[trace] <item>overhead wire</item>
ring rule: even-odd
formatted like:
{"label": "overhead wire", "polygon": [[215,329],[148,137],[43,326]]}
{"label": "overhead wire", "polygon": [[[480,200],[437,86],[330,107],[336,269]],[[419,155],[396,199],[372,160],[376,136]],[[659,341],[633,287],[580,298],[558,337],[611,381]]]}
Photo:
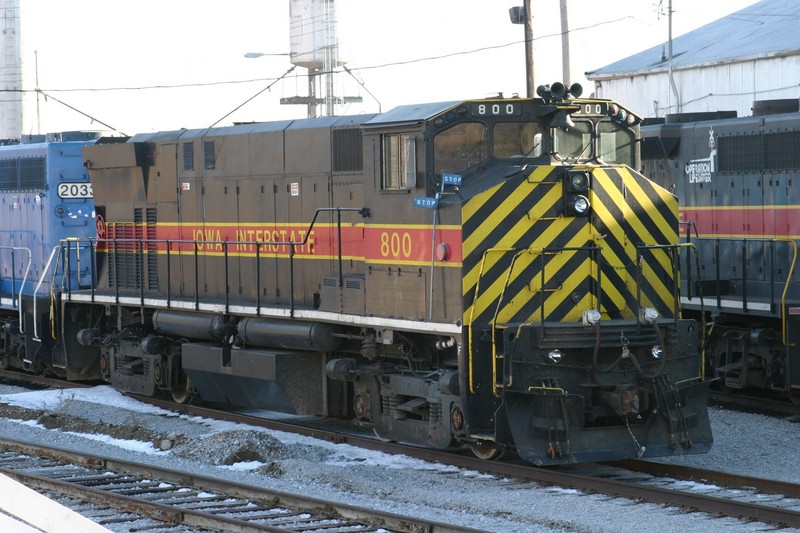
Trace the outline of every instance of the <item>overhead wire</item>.
{"label": "overhead wire", "polygon": [[[67,88],[63,89],[53,88],[46,89],[48,93],[65,92],[99,92],[168,89],[177,89],[193,87],[202,87],[261,82],[283,79],[286,75],[276,78],[256,78],[244,80],[232,80],[192,83],[170,84],[162,84],[145,86],[92,88]],[[515,46],[527,42],[523,39],[500,44],[453,52],[444,54],[359,67],[349,67],[350,72],[365,71],[439,60],[460,56],[473,54]],[[590,25],[568,30],[568,33],[590,29],[604,25],[620,22],[634,17],[625,16],[616,19],[600,22]],[[532,38],[532,42],[543,39],[560,36],[563,32],[558,32]],[[302,78],[309,77],[311,74],[298,74],[293,77]],[[314,75],[330,73],[323,71],[316,71]],[[311,53],[323,50],[321,48],[311,51]],[[33,91],[23,89],[23,92],[33,92]]]}

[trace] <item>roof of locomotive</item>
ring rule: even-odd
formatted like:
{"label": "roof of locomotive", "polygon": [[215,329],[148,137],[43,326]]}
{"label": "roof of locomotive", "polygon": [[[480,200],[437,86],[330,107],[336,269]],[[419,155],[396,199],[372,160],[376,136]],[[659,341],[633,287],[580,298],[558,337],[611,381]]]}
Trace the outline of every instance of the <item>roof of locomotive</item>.
{"label": "roof of locomotive", "polygon": [[[673,39],[673,68],[688,67],[773,56],[778,54],[793,55],[800,54],[800,34],[797,30],[797,20],[800,15],[800,0],[764,0]],[[666,42],[602,67],[585,73],[589,79],[612,78],[639,72],[660,71],[667,69]]]}
{"label": "roof of locomotive", "polygon": [[339,116],[263,122],[244,123],[228,126],[209,128],[185,129],[136,134],[130,138],[128,142],[151,142],[163,140],[186,139],[212,137],[271,132],[276,131],[355,126],[361,125],[369,127],[402,123],[422,122],[458,105],[464,101],[453,101],[404,105],[398,106],[384,113]]}
{"label": "roof of locomotive", "polygon": [[418,104],[402,105],[394,108],[387,112],[376,115],[370,120],[365,123],[367,127],[388,124],[415,122],[420,122],[426,120],[435,116],[462,103],[462,101],[450,101],[446,102],[439,102]]}
{"label": "roof of locomotive", "polygon": [[195,129],[185,129],[136,134],[130,138],[128,142],[151,142],[163,140],[181,139],[186,140],[196,138],[217,137],[231,135],[253,134],[289,130],[354,126],[365,123],[375,116],[374,114],[339,116],[265,122],[242,123],[231,126]]}

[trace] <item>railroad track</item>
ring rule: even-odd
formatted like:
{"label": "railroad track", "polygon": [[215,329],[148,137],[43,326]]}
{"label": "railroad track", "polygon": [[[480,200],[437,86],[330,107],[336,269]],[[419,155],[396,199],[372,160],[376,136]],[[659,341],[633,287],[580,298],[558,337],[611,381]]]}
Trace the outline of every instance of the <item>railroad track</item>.
{"label": "railroad track", "polygon": [[[763,522],[782,527],[800,527],[800,485],[648,461],[630,461],[594,466],[579,465],[575,467],[541,468],[517,461],[485,461],[464,453],[434,450],[379,440],[368,434],[362,434],[280,420],[274,420],[189,405],[177,405],[147,398],[139,399],[166,409],[178,410],[189,415],[220,419],[260,427],[301,434],[333,442],[342,443],[393,454],[402,454],[428,461],[446,464],[499,476],[552,485],[689,509],[714,515]],[[687,485],[686,481],[700,482],[714,485],[698,489],[697,484]]]}
{"label": "railroad track", "polygon": [[714,390],[709,390],[709,404],[712,405],[731,408],[741,410],[764,413],[776,416],[789,417],[795,417],[800,421],[800,404],[794,403],[789,401],[784,398],[769,398],[752,396],[742,393],[731,393]]}
{"label": "railroad track", "polygon": [[473,529],[305,497],[168,469],[25,443],[7,439],[0,439],[0,472],[37,491],[81,502],[91,502],[90,508],[79,511],[103,526],[113,524],[122,531],[162,531],[171,524],[170,531],[197,531],[256,532],[335,531],[339,533],[398,532],[427,533],[479,533]]}
{"label": "railroad track", "polygon": [[284,419],[274,420],[210,408],[137,397],[141,401],[189,415],[225,420],[265,428],[302,434],[332,442],[345,443],[364,448],[396,454],[402,454],[424,460],[443,463],[517,480],[577,489],[589,493],[597,493],[684,508],[713,515],[763,522],[782,527],[800,527],[800,485],[778,482],[646,461],[632,461],[607,465],[580,465],[570,468],[538,468],[516,461],[484,461],[463,453],[439,451],[380,441],[369,434],[298,423]]}

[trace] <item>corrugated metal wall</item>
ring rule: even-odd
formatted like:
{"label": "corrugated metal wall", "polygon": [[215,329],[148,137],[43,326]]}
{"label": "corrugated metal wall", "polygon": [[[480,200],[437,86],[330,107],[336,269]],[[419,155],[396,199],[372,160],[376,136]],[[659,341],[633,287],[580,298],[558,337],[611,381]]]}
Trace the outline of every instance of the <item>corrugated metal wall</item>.
{"label": "corrugated metal wall", "polygon": [[[750,116],[753,100],[794,99],[800,98],[800,88],[797,81],[800,77],[800,55],[759,58],[751,60],[708,65],[672,71],[681,101],[680,113],[725,110],[736,110],[739,116]],[[678,112],[676,99],[671,89],[666,70],[662,72],[651,72],[594,81],[596,96],[602,98],[611,98],[622,103],[637,114],[646,117],[662,116]]]}

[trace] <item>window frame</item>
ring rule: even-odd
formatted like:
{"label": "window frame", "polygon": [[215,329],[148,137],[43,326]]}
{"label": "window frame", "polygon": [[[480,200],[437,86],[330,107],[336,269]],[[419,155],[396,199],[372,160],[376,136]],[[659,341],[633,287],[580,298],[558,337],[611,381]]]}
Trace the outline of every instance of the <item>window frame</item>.
{"label": "window frame", "polygon": [[416,140],[413,133],[407,132],[399,132],[395,133],[385,133],[381,135],[381,191],[406,191],[416,188],[417,173]]}

